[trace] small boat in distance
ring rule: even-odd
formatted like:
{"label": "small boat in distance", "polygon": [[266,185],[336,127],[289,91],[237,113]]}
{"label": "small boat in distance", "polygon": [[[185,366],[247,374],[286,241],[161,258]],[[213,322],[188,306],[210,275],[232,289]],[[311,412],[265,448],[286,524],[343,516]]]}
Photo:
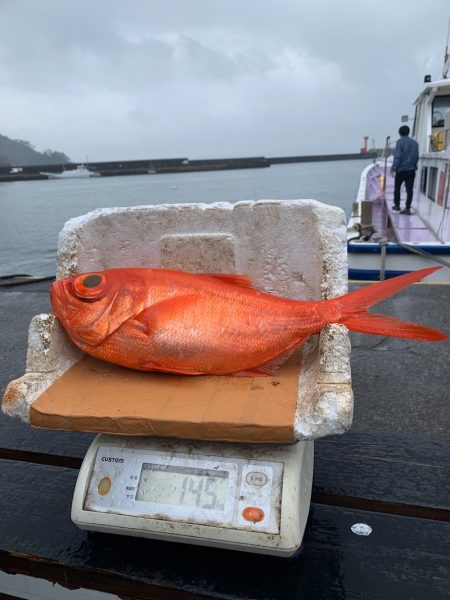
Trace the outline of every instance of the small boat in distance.
{"label": "small boat in distance", "polygon": [[[415,114],[411,136],[419,143],[419,159],[415,182],[411,214],[402,214],[393,210],[394,180],[390,173],[393,158],[388,156],[388,137],[384,158],[375,161],[363,170],[357,195],[349,221],[347,238],[349,279],[360,280],[375,280],[388,278],[436,264],[445,266],[431,276],[432,282],[450,283],[450,79],[446,79],[448,69],[447,60],[441,80],[431,81],[431,76],[426,76],[422,90],[415,101]],[[401,121],[409,121],[406,115]],[[402,197],[402,209],[406,203]]]}
{"label": "small boat in distance", "polygon": [[59,173],[55,172],[41,172],[40,174],[45,176],[51,179],[58,179],[85,178],[101,176],[99,175],[101,174],[90,170],[83,164],[77,166],[73,169],[68,169],[63,171]]}

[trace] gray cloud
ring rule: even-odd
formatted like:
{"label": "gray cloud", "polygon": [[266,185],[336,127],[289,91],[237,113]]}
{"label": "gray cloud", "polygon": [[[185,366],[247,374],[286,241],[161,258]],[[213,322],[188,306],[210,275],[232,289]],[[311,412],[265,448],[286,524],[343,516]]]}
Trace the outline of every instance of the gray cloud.
{"label": "gray cloud", "polygon": [[0,132],[11,137],[28,139],[39,148],[60,148],[76,160],[82,160],[87,152],[92,160],[121,158],[175,156],[203,157],[260,154],[269,155],[358,151],[364,134],[382,144],[386,135],[396,136],[400,114],[412,113],[411,104],[427,71],[439,78],[447,30],[448,0],[430,0],[426,3],[409,1],[320,0],[316,2],[253,0],[151,0],[96,0],[65,3],[60,1],[4,0],[0,2]]}

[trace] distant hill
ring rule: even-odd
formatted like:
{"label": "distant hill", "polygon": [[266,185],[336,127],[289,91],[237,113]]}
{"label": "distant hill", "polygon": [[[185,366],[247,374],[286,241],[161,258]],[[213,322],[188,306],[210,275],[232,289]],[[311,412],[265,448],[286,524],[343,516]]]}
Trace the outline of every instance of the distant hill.
{"label": "distant hill", "polygon": [[70,158],[62,152],[49,150],[49,149],[40,152],[35,149],[30,142],[23,140],[13,140],[0,134],[0,165],[10,165],[14,166],[48,164],[58,164],[70,162]]}

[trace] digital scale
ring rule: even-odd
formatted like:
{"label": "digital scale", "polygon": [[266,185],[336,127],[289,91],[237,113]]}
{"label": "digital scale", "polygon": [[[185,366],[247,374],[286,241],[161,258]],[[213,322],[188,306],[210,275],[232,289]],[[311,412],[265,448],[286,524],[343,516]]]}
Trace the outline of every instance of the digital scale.
{"label": "digital scale", "polygon": [[309,441],[283,446],[193,442],[158,438],[144,438],[98,435],[87,452],[78,477],[72,505],[72,520],[79,527],[84,529],[251,552],[287,556],[293,555],[300,546],[309,510],[313,468],[313,442]]}

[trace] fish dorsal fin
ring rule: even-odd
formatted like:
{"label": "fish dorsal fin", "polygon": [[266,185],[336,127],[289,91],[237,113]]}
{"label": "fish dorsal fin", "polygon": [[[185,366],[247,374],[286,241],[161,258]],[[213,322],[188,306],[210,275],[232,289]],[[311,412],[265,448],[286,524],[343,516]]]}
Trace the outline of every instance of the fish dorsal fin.
{"label": "fish dorsal fin", "polygon": [[221,281],[228,284],[233,285],[240,287],[247,288],[253,288],[254,284],[252,278],[244,275],[230,274],[220,274],[208,273],[204,275],[207,275],[208,277],[212,277]]}

